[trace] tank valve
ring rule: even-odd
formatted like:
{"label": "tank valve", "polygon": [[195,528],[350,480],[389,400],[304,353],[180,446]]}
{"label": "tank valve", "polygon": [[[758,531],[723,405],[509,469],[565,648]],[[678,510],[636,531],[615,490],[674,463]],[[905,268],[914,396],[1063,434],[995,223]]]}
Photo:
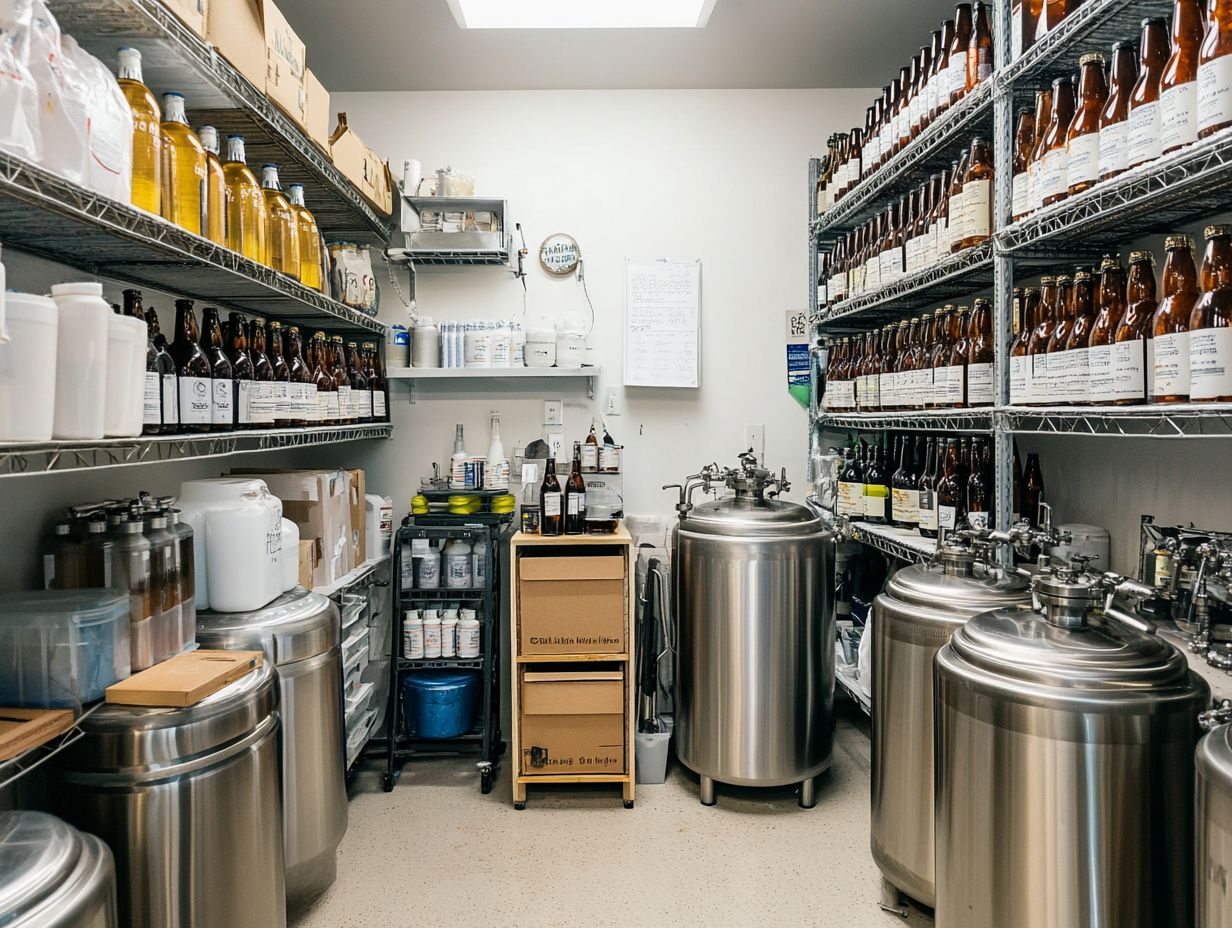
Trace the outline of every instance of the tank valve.
{"label": "tank valve", "polygon": [[1224,700],[1217,706],[1199,714],[1198,721],[1201,728],[1205,731],[1209,732],[1222,725],[1232,722],[1232,700]]}

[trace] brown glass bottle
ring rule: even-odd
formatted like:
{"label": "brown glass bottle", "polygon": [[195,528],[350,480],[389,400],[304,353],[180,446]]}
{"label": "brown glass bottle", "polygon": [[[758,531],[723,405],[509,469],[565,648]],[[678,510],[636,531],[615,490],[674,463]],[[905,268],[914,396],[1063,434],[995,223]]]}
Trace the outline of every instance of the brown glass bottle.
{"label": "brown glass bottle", "polygon": [[939,85],[937,74],[939,60],[942,56],[942,30],[938,29],[931,33],[928,67],[924,76],[923,127],[926,128],[935,119],[937,103],[937,93]]}
{"label": "brown glass bottle", "polygon": [[1036,141],[1036,127],[1034,114],[1028,110],[1020,114],[1015,140],[1014,157],[1012,165],[1012,221],[1018,221],[1029,215],[1029,175],[1028,171],[1031,161],[1031,157]]}
{"label": "brown glass bottle", "polygon": [[955,243],[952,250],[956,252],[984,242],[991,236],[992,226],[994,170],[990,143],[984,139],[977,138],[972,141],[969,156],[969,166],[964,176],[962,191],[962,206],[963,222],[961,236]]}
{"label": "brown glass bottle", "polygon": [[1074,275],[1074,286],[1072,300],[1072,320],[1069,333],[1063,349],[1065,359],[1064,372],[1064,401],[1074,405],[1086,405],[1090,399],[1090,372],[1089,355],[1091,332],[1095,321],[1094,284],[1091,272],[1082,269]]}
{"label": "brown glass bottle", "polygon": [[176,366],[180,430],[190,432],[209,432],[212,428],[212,372],[210,362],[201,349],[193,300],[177,300],[175,338],[169,349]]}
{"label": "brown glass bottle", "polygon": [[[150,306],[145,313],[149,343],[153,347],[155,367],[160,377],[160,404],[161,416],[159,433],[172,434],[179,431],[178,387],[176,362],[169,352],[167,338],[161,333],[158,315],[154,307]],[[147,362],[147,373],[150,368]]]}
{"label": "brown glass bottle", "polygon": [[1149,383],[1148,368],[1149,354],[1147,350],[1153,318],[1158,306],[1153,254],[1148,251],[1135,251],[1129,255],[1129,270],[1126,291],[1126,311],[1115,333],[1113,359],[1114,405],[1134,405],[1146,403]]}
{"label": "brown glass bottle", "polygon": [[948,361],[952,345],[950,341],[950,319],[953,307],[948,305],[934,312],[934,342],[928,354],[928,365],[932,373],[933,387],[926,405],[930,409],[946,408],[950,405],[948,401]]}
{"label": "brown glass bottle", "polygon": [[1113,47],[1108,97],[1100,118],[1099,165],[1098,172],[1101,180],[1112,178],[1124,172],[1128,167],[1129,146],[1128,141],[1130,100],[1137,80],[1137,51],[1132,42],[1117,42]]}
{"label": "brown glass bottle", "polygon": [[1189,343],[1191,376],[1190,383],[1190,401],[1195,402],[1232,402],[1232,225],[1211,225],[1203,231],[1207,242],[1201,270],[1202,295],[1191,312]]}
{"label": "brown glass bottle", "polygon": [[1052,121],[1053,101],[1051,89],[1036,92],[1035,133],[1035,145],[1031,152],[1028,168],[1028,213],[1034,212],[1041,207],[1041,196],[1047,131]]}
{"label": "brown glass bottle", "polygon": [[918,358],[915,342],[918,335],[917,325],[911,321],[899,322],[899,337],[901,349],[899,353],[897,367],[899,382],[900,409],[906,411],[918,409],[918,397],[915,391],[915,375]]}
{"label": "brown glass bottle", "polygon": [[[1057,313],[1047,348],[1051,369],[1053,360],[1052,355],[1057,355],[1064,351],[1070,334],[1075,316],[1075,308],[1073,303],[1074,285],[1074,278],[1068,275],[1058,275],[1057,280]],[[1053,371],[1051,376],[1056,376],[1057,372]]]}
{"label": "brown glass bottle", "polygon": [[1010,405],[1026,405],[1030,403],[1031,395],[1030,359],[1027,354],[1030,340],[1038,321],[1037,316],[1040,299],[1039,288],[1026,288],[1023,292],[1020,304],[1018,321],[1019,329],[1010,349]]}
{"label": "brown glass bottle", "polygon": [[1071,7],[1077,7],[1075,0],[1044,0],[1041,10],[1037,17],[1037,23],[1034,41],[1037,42],[1041,40],[1051,31],[1057,28],[1064,19],[1071,11]]}
{"label": "brown glass bottle", "polygon": [[1169,236],[1165,241],[1166,256],[1163,277],[1163,298],[1152,319],[1150,343],[1148,347],[1150,381],[1152,388],[1151,402],[1162,404],[1187,403],[1190,392],[1189,324],[1192,311],[1200,296],[1197,271],[1193,254],[1193,239],[1187,235]]}
{"label": "brown glass bottle", "polygon": [[924,56],[930,53],[927,47],[921,47],[920,51],[912,57],[910,68],[911,77],[909,102],[907,112],[908,138],[913,139],[917,136],[922,126],[922,116],[924,105],[923,95],[924,87],[923,77],[925,64]]}
{"label": "brown glass bottle", "polygon": [[1041,206],[1048,206],[1068,197],[1068,150],[1066,146],[1069,127],[1074,117],[1075,105],[1074,86],[1069,78],[1055,79],[1052,86],[1053,107],[1051,120],[1045,134],[1042,169],[1039,175],[1037,192]]}
{"label": "brown glass bottle", "polygon": [[954,20],[946,20],[942,23],[940,47],[941,51],[939,55],[934,55],[933,73],[930,83],[930,118],[935,119],[950,106],[950,78],[951,51],[953,47],[956,29]]}
{"label": "brown glass bottle", "polygon": [[1096,315],[1092,325],[1088,343],[1089,385],[1087,401],[1093,405],[1110,405],[1115,399],[1115,379],[1113,371],[1113,358],[1116,331],[1125,315],[1126,305],[1126,281],[1125,272],[1118,257],[1106,256],[1101,263],[1099,283],[1096,294]]}
{"label": "brown glass bottle", "polygon": [[963,184],[969,165],[969,152],[965,149],[954,167],[949,193],[948,220],[943,250],[943,257],[957,250],[956,246],[961,241],[965,227],[965,203],[962,196]]}
{"label": "brown glass bottle", "polygon": [[967,525],[973,530],[986,530],[992,528],[993,493],[991,479],[986,463],[990,450],[987,440],[978,436],[973,442],[972,451],[972,462],[965,489],[966,495]]}
{"label": "brown glass bottle", "polygon": [[351,382],[351,390],[353,417],[358,423],[368,423],[373,421],[372,396],[364,360],[357,343],[352,341],[346,344],[347,374]]}
{"label": "brown glass bottle", "polygon": [[1161,153],[1161,119],[1159,102],[1162,77],[1170,55],[1170,43],[1166,21],[1160,18],[1143,19],[1140,45],[1139,74],[1131,95],[1128,134],[1128,168],[1157,159]]}
{"label": "brown glass bottle", "polygon": [[305,359],[310,367],[318,406],[318,414],[317,425],[337,425],[339,417],[338,395],[331,371],[327,340],[324,332],[317,331],[312,337],[309,354]]}
{"label": "brown glass bottle", "polygon": [[1039,462],[1039,455],[1031,452],[1027,457],[1027,464],[1023,475],[1021,497],[1022,515],[1034,525],[1038,525],[1040,517],[1040,503],[1044,501],[1044,483]]}
{"label": "brown glass bottle", "polygon": [[147,339],[145,371],[143,383],[143,407],[142,434],[158,434],[164,431],[163,424],[163,387],[162,372],[159,367],[159,352],[155,346],[142,304],[142,294],[140,290],[126,288],[123,292],[123,314],[140,320],[146,328]]}
{"label": "brown glass bottle", "polygon": [[1042,11],[1043,0],[1013,0],[1011,12],[1011,61],[1016,60],[1034,44],[1036,31]]}
{"label": "brown glass bottle", "polygon": [[1199,55],[1197,111],[1198,115],[1198,137],[1204,138],[1232,124],[1232,0],[1211,0],[1207,13],[1207,26]]}
{"label": "brown glass bottle", "polygon": [[581,471],[581,444],[575,441],[570,475],[565,486],[565,508],[564,535],[579,535],[584,533],[586,517],[586,484]]}
{"label": "brown glass bottle", "polygon": [[1058,301],[1059,295],[1057,278],[1050,276],[1041,277],[1040,297],[1036,325],[1028,341],[1027,354],[1029,359],[1030,399],[1031,405],[1049,405],[1051,398],[1051,387],[1048,376],[1048,348],[1059,313]]}
{"label": "brown glass bottle", "polygon": [[226,355],[218,308],[207,305],[203,310],[200,347],[210,365],[212,382],[211,399],[211,431],[228,431],[234,429],[234,396],[235,392],[232,366]]}
{"label": "brown glass bottle", "polygon": [[959,456],[959,442],[955,439],[947,439],[946,443],[942,476],[936,487],[938,514],[938,527],[942,538],[956,529],[965,517],[965,487],[960,475]]}
{"label": "brown glass bottle", "polygon": [[898,78],[899,96],[895,110],[894,133],[894,146],[893,151],[896,155],[910,140],[910,119],[909,114],[911,94],[911,65],[901,67]]}
{"label": "brown glass bottle", "polygon": [[239,313],[231,312],[228,317],[225,347],[225,354],[231,366],[233,387],[232,402],[234,428],[247,429],[255,427],[254,414],[257,422],[261,419],[260,403],[253,391],[255,368],[249,353],[243,318]]}
{"label": "brown glass bottle", "polygon": [[956,6],[954,19],[955,25],[954,35],[950,46],[949,65],[950,78],[949,83],[949,101],[951,105],[958,102],[967,91],[968,55],[973,33],[973,19],[971,3],[960,3]]}
{"label": "brown glass bottle", "polygon": [[979,298],[974,301],[974,306],[967,343],[967,406],[972,408],[993,406],[996,401],[996,385],[994,373],[995,361],[992,306],[987,299]]}
{"label": "brown glass bottle", "polygon": [[1077,107],[1069,128],[1067,138],[1068,155],[1066,180],[1068,195],[1074,195],[1095,185],[1099,179],[1100,153],[1100,124],[1109,93],[1105,72],[1105,58],[1099,54],[1086,54],[1080,59],[1081,71]]}
{"label": "brown glass bottle", "polygon": [[973,19],[972,32],[968,48],[967,69],[965,84],[966,93],[974,90],[976,86],[990,77],[994,68],[993,45],[991,22],[991,4],[977,0],[973,5]]}
{"label": "brown glass bottle", "polygon": [[387,405],[387,385],[384,377],[379,355],[374,342],[365,342],[363,348],[367,365],[367,374],[369,387],[372,392],[373,402],[373,416],[375,422],[385,422],[389,421]]}
{"label": "brown glass bottle", "polygon": [[297,326],[288,326],[286,332],[285,350],[288,369],[289,399],[291,425],[300,427],[317,424],[320,410],[316,395],[314,373],[305,356],[300,330]]}
{"label": "brown glass bottle", "polygon": [[284,351],[282,326],[279,321],[268,321],[266,328],[266,348],[271,369],[270,402],[273,413],[273,425],[278,428],[289,428],[294,422],[290,369]]}
{"label": "brown glass bottle", "polygon": [[337,400],[338,413],[337,420],[339,424],[354,424],[357,418],[351,396],[351,382],[345,361],[343,340],[340,335],[332,335],[329,340],[328,350],[329,364],[329,373],[333,379]]}
{"label": "brown glass bottle", "polygon": [[547,458],[544,479],[540,488],[541,524],[541,535],[558,536],[564,534],[563,494],[556,472],[556,463],[554,458]]}
{"label": "brown glass bottle", "polygon": [[[257,415],[254,420],[254,428],[268,429],[273,428],[284,410],[280,410],[279,402],[280,394],[284,394],[281,383],[276,381],[273,361],[268,352],[267,332],[266,327],[254,319],[250,326],[250,352],[254,368],[253,383],[257,405]],[[285,362],[282,367],[285,373]]]}
{"label": "brown glass bottle", "polygon": [[944,408],[964,408],[967,404],[967,358],[969,343],[971,308],[967,306],[959,306],[950,318],[950,328],[949,341],[952,346],[947,363],[946,375],[947,379],[946,403],[940,405]]}
{"label": "brown glass bottle", "polygon": [[1197,105],[1197,76],[1200,52],[1205,28],[1205,20],[1201,0],[1173,0],[1171,54],[1165,66],[1160,85],[1160,98],[1161,150],[1165,154],[1195,142],[1198,136]]}

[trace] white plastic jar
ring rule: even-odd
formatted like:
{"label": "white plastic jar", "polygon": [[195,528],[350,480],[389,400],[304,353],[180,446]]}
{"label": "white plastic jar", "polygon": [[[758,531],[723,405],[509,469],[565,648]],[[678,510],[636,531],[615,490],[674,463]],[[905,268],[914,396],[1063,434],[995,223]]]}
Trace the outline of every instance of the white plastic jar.
{"label": "white plastic jar", "polygon": [[539,328],[529,330],[526,334],[525,349],[524,347],[526,367],[539,368],[550,368],[555,366],[557,358],[557,334],[555,328]]}
{"label": "white plastic jar", "polygon": [[489,368],[493,367],[491,352],[491,333],[485,321],[466,324],[464,336],[465,368]]}
{"label": "white plastic jar", "polygon": [[415,580],[417,589],[436,589],[440,587],[441,562],[441,553],[439,549],[429,544],[428,552],[418,558]]}
{"label": "white plastic jar", "polygon": [[504,320],[494,323],[491,332],[491,345],[490,350],[493,368],[510,368],[512,364],[512,330],[509,322]]}
{"label": "white plastic jar", "polygon": [[105,437],[136,437],[142,433],[144,415],[144,389],[147,331],[145,322],[132,316],[112,314],[108,317],[108,354],[104,430]]}
{"label": "white plastic jar", "polygon": [[557,334],[556,367],[567,369],[577,369],[583,366],[585,359],[585,335],[582,331],[570,330],[562,330]]}
{"label": "white plastic jar", "polygon": [[441,658],[452,658],[456,656],[458,619],[456,610],[450,610],[445,613],[441,621]]}
{"label": "white plastic jar", "polygon": [[405,615],[402,626],[402,653],[404,658],[413,660],[422,659],[424,655],[424,626],[419,610],[408,610]]}
{"label": "white plastic jar", "polygon": [[514,322],[511,328],[511,366],[517,368],[526,367],[525,354],[525,348],[526,338],[524,324],[520,322]]}
{"label": "white plastic jar", "polygon": [[114,315],[102,295],[101,283],[82,282],[57,284],[52,287],[52,297],[58,310],[56,373],[53,436],[63,440],[91,440],[104,438],[109,336],[109,319]]}
{"label": "white plastic jar", "polygon": [[428,659],[439,659],[442,655],[442,623],[439,616],[429,612],[423,619],[423,658]]}
{"label": "white plastic jar", "polygon": [[412,330],[411,337],[411,365],[416,368],[437,368],[442,365],[441,356],[441,333],[432,318],[423,318],[418,320]]}
{"label": "white plastic jar", "polygon": [[0,442],[48,441],[52,438],[55,406],[58,311],[55,303],[46,297],[22,293],[7,293],[6,297],[7,327],[10,340],[0,345]]}
{"label": "white plastic jar", "polygon": [[472,551],[471,545],[458,537],[447,542],[444,551],[444,568],[446,579],[446,587],[453,589],[470,589],[473,585],[473,574]]}
{"label": "white plastic jar", "polygon": [[473,659],[478,657],[480,652],[480,642],[481,626],[473,609],[462,609],[457,628],[457,657],[464,659]]}

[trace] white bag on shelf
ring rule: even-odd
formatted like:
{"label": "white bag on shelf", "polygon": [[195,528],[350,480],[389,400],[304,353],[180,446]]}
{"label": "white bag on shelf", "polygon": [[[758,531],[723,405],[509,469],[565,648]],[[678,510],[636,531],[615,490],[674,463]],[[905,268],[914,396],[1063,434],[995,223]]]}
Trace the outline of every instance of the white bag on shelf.
{"label": "white bag on shelf", "polygon": [[32,0],[0,0],[0,149],[37,164],[41,163],[41,145],[39,129],[39,98],[38,89],[28,66],[33,7]]}
{"label": "white bag on shelf", "polygon": [[85,170],[82,183],[88,188],[125,204],[131,203],[132,159],[134,125],[129,105],[114,75],[101,61],[79,47],[71,36],[62,36],[62,47],[66,76],[70,84],[79,83],[83,94],[69,94],[68,100],[83,100],[87,128]]}
{"label": "white bag on shelf", "polygon": [[75,67],[63,55],[60,27],[42,0],[33,0],[29,46],[29,68],[38,90],[38,125],[42,149],[42,167],[74,183],[81,183],[84,176],[87,153],[87,130],[85,90],[77,76]]}

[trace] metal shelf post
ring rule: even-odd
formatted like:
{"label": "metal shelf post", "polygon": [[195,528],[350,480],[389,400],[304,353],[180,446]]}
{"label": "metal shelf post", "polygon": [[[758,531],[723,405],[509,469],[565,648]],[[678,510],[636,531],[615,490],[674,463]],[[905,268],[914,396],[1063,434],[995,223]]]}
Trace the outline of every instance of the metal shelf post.
{"label": "metal shelf post", "polygon": [[[996,401],[999,406],[1009,402],[1009,349],[1012,338],[1012,296],[1014,277],[1014,258],[994,244],[994,333]],[[997,81],[994,86],[994,164],[1000,166],[995,175],[994,208],[994,229],[1003,228],[1012,218],[1013,99],[1013,88]],[[997,427],[994,419],[995,496],[996,500],[995,527],[1003,532],[1009,528],[1013,517],[1013,471],[1014,437]],[[994,5],[994,51],[996,73],[1003,73],[1010,63],[1012,17],[1008,0],[998,0]],[[1003,546],[998,555],[1007,566],[1012,563],[1012,552]]]}

